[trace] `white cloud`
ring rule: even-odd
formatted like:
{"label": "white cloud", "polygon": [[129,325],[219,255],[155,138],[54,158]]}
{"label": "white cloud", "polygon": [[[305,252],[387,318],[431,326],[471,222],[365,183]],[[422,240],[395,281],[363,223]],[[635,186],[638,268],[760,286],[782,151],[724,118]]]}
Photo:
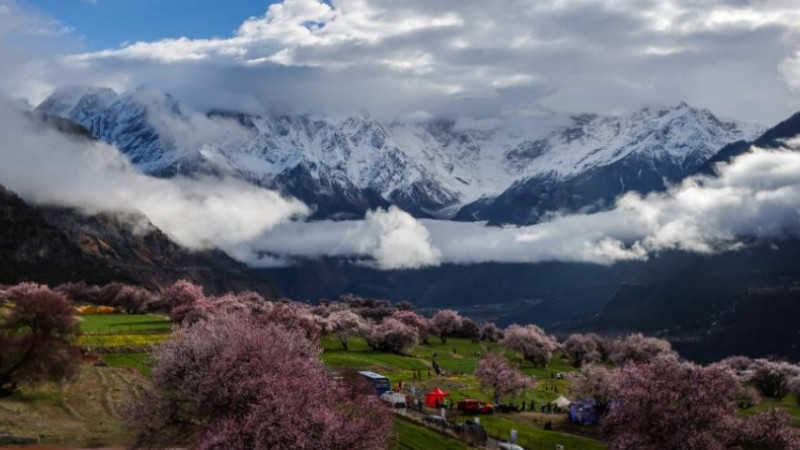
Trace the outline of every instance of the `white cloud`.
{"label": "white cloud", "polygon": [[529,85],[534,82],[536,78],[534,76],[527,74],[512,74],[514,75],[501,76],[495,79],[491,82],[492,86],[500,89],[507,88],[517,87]]}
{"label": "white cloud", "polygon": [[5,136],[0,146],[0,183],[34,203],[68,206],[90,214],[106,211],[115,212],[137,212],[146,216],[150,221],[180,244],[192,249],[234,246],[256,238],[282,222],[308,214],[308,208],[300,202],[237,180],[210,177],[197,179],[182,177],[163,179],[143,175],[130,165],[115,147],[82,139],[68,138],[58,132],[43,127],[25,118],[7,104],[0,102],[0,134]]}
{"label": "white cloud", "polygon": [[361,254],[370,255],[381,269],[395,269],[419,267],[439,264],[441,255],[438,249],[432,246],[428,230],[411,215],[391,206],[388,210],[380,210],[369,212],[363,221],[345,235],[342,243],[346,246],[352,246],[355,254]]}
{"label": "white cloud", "polygon": [[289,263],[287,257],[308,257],[325,256],[355,258],[380,269],[405,269],[439,265],[442,256],[439,250],[433,246],[428,229],[419,221],[396,207],[391,207],[387,210],[378,210],[367,213],[365,220],[301,222],[287,223],[256,239],[228,249],[231,254],[247,263],[260,266],[284,265]]}
{"label": "white cloud", "polygon": [[[55,52],[73,52],[78,50],[74,40],[70,38],[71,28],[58,21],[23,10],[14,0],[0,0],[0,97],[9,97],[15,99],[24,99],[35,104],[51,91],[59,82],[53,78],[54,58]],[[100,81],[91,77],[91,81]]]}
{"label": "white cloud", "polygon": [[[721,168],[719,178],[698,177],[689,179],[667,192],[644,196],[629,194],[621,198],[613,210],[592,214],[576,214],[557,217],[548,222],[530,226],[489,227],[484,224],[433,220],[416,220],[396,209],[372,213],[365,221],[287,223],[240,248],[237,256],[254,264],[288,264],[292,258],[326,256],[366,258],[380,268],[389,269],[434,266],[442,263],[465,264],[492,262],[532,263],[547,261],[560,261],[611,264],[619,261],[648,259],[652,254],[667,250],[707,253],[739,250],[743,245],[741,240],[798,236],[800,229],[800,153],[793,151],[771,151],[756,149]],[[252,255],[269,254],[268,260],[260,261]]]}
{"label": "white cloud", "polygon": [[[71,52],[63,59],[49,61],[37,76],[37,83],[53,86],[67,82],[107,84],[109,80],[124,80],[123,90],[144,84],[176,94],[184,101],[200,106],[237,108],[242,97],[258,100],[261,108],[307,110],[331,109],[366,110],[400,116],[422,110],[436,115],[494,117],[525,109],[552,109],[562,112],[618,112],[685,100],[724,115],[764,124],[782,119],[800,105],[784,81],[774,75],[786,69],[800,45],[800,11],[795,0],[570,0],[548,1],[507,0],[503,2],[423,0],[286,0],[269,6],[264,15],[247,19],[231,36],[208,39],[173,38],[150,42],[139,42],[96,52]],[[209,90],[214,92],[214,100],[207,100]]]}
{"label": "white cloud", "polygon": [[796,51],[781,62],[780,67],[780,71],[786,82],[795,92],[800,92],[800,50]]}

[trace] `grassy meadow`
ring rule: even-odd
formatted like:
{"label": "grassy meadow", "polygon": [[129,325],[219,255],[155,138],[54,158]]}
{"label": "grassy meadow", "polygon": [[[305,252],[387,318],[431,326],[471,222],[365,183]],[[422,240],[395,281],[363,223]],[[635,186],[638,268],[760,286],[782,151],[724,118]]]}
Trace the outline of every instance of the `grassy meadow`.
{"label": "grassy meadow", "polygon": [[465,450],[471,447],[457,440],[426,427],[399,417],[395,419],[395,432],[397,435],[397,439],[391,450]]}
{"label": "grassy meadow", "polygon": [[[0,429],[19,435],[38,437],[41,445],[65,447],[123,447],[130,439],[121,423],[122,413],[130,400],[137,398],[146,387],[150,373],[149,349],[168,338],[172,328],[167,317],[149,314],[141,315],[110,314],[81,316],[81,346],[96,352],[96,361],[84,364],[78,378],[61,384],[40,386],[35,389],[23,389],[21,393],[0,401]],[[445,345],[432,336],[429,344],[418,345],[406,356],[377,352],[370,349],[363,338],[349,339],[347,351],[336,338],[324,337],[322,341],[324,363],[333,371],[372,370],[389,377],[395,387],[401,380],[407,387],[410,383],[424,392],[437,386],[450,393],[450,401],[472,398],[490,401],[473,374],[480,356],[488,352],[502,352],[497,344],[474,343],[464,339],[449,338]],[[599,440],[598,427],[575,425],[563,415],[528,411],[522,413],[481,416],[481,421],[490,436],[506,440],[512,429],[517,431],[518,443],[528,450],[553,450],[559,443],[566,450],[600,450],[606,448]],[[539,386],[526,392],[514,402],[518,405],[523,400],[538,407],[562,395],[569,397],[567,381],[555,379],[555,374],[575,370],[557,354],[548,368],[537,367],[506,352],[508,359],[518,365],[523,373],[537,377]],[[470,448],[456,438],[399,417],[395,421],[396,440],[392,450],[457,450]],[[800,426],[800,408],[795,397],[790,395],[781,401],[764,400],[760,405],[745,412],[751,414],[778,406],[791,412],[796,426]],[[454,411],[447,411],[450,422],[459,422],[467,419]],[[432,368],[435,360],[445,372],[445,376],[436,377]],[[552,424],[552,431],[543,429],[546,422]]]}
{"label": "grassy meadow", "polygon": [[[41,438],[41,444],[68,447],[105,447],[122,446],[130,439],[120,421],[126,404],[139,395],[148,382],[151,362],[148,353],[151,346],[167,340],[172,328],[167,317],[153,314],[100,314],[80,316],[82,334],[78,345],[97,353],[97,362],[85,364],[77,379],[58,385],[47,385],[32,389],[25,389],[18,395],[0,401],[0,428],[15,431],[20,435],[33,435]],[[432,337],[429,344],[417,346],[406,356],[377,352],[370,349],[363,338],[349,339],[347,351],[336,338],[323,337],[323,362],[332,370],[372,370],[389,376],[394,386],[400,381],[412,383],[424,391],[438,386],[449,392],[453,402],[466,397],[489,400],[472,374],[481,355],[488,351],[502,351],[496,344],[473,343],[467,340],[451,338],[444,344]],[[457,450],[470,448],[457,439],[409,420],[398,418],[395,422],[396,441],[392,449]],[[557,357],[549,368],[543,370],[523,361],[520,367],[523,372],[544,379],[538,389],[525,392],[524,399],[538,404],[552,400],[558,395],[554,388],[564,393],[566,382],[552,380],[553,373],[573,370]],[[533,413],[497,416],[485,424],[491,433],[506,436],[511,428],[517,429],[521,437],[561,436],[560,431],[544,432]],[[602,448],[598,441],[576,436],[577,442],[591,442],[589,446],[574,448]],[[445,376],[435,377],[432,361],[437,361],[445,372]],[[449,418],[453,421],[465,420],[451,412]],[[415,381],[416,373],[422,377]],[[566,444],[574,441],[562,439]]]}
{"label": "grassy meadow", "polygon": [[85,347],[136,347],[145,352],[151,345],[161,343],[168,338],[171,328],[171,324],[166,316],[151,314],[132,315],[120,314],[99,314],[95,315],[85,315],[79,316],[81,321],[81,330],[83,334],[80,338],[78,344]]}
{"label": "grassy meadow", "polygon": [[[323,361],[333,369],[347,369],[372,370],[389,377],[395,386],[400,381],[412,384],[426,391],[438,386],[450,394],[450,399],[454,401],[467,398],[476,398],[486,401],[492,400],[481,389],[473,374],[481,354],[503,351],[497,344],[475,343],[465,339],[448,338],[446,344],[442,344],[438,338],[431,337],[430,343],[416,346],[408,357],[372,351],[361,337],[348,340],[348,350],[344,350],[338,340],[326,337],[322,342],[324,350]],[[527,450],[551,450],[558,444],[564,445],[565,450],[588,450],[605,449],[604,445],[597,440],[598,434],[596,427],[585,427],[570,423],[563,414],[546,414],[527,412],[515,414],[497,414],[493,416],[481,416],[481,421],[490,436],[507,439],[511,429],[517,430],[518,442]],[[567,381],[554,379],[556,372],[566,373],[576,370],[560,357],[555,357],[548,368],[535,367],[530,362],[521,361],[510,353],[505,353],[510,360],[518,363],[521,371],[540,380],[537,388],[526,392],[515,402],[518,406],[524,399],[529,406],[532,400],[537,406],[549,402],[561,395],[569,396]],[[439,440],[425,438],[424,446],[414,446],[411,436],[427,436],[407,431],[409,427],[420,426],[403,422],[395,422],[400,439],[396,449],[419,448],[432,449],[466,448],[460,442],[431,431],[439,436]],[[447,375],[439,377],[435,376],[431,365],[435,359]],[[452,423],[468,419],[454,411],[448,411],[448,418]],[[552,422],[554,430],[549,432],[543,429],[546,421]],[[463,447],[450,447],[445,443],[438,443],[442,437],[453,444]],[[414,375],[417,371],[421,376],[421,380],[414,380]]]}

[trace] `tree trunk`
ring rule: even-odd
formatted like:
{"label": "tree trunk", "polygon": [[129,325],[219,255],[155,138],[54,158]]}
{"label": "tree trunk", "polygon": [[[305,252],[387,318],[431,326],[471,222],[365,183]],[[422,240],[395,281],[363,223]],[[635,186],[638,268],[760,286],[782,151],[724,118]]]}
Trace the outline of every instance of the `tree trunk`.
{"label": "tree trunk", "polygon": [[18,387],[18,383],[14,381],[14,374],[30,359],[34,352],[35,347],[39,341],[38,335],[34,334],[29,346],[16,362],[15,362],[2,373],[0,373],[0,398],[6,397],[16,391]]}
{"label": "tree trunk", "polygon": [[15,392],[18,388],[18,384],[11,379],[11,373],[7,373],[0,375],[0,398],[5,398],[9,396]]}

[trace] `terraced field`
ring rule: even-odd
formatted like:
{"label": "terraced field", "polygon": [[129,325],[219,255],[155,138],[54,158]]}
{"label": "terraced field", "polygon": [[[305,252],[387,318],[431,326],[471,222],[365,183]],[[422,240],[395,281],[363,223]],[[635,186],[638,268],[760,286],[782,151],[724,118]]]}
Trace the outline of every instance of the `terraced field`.
{"label": "terraced field", "polygon": [[171,324],[167,317],[153,314],[134,315],[116,314],[81,315],[81,329],[83,334],[79,340],[79,345],[86,347],[133,347],[145,352],[149,346],[163,342],[168,337],[171,330]]}
{"label": "terraced field", "polygon": [[74,447],[101,447],[124,446],[131,439],[121,425],[122,414],[132,400],[139,397],[148,383],[147,379],[134,370],[99,366],[83,365],[75,380],[60,384],[48,384],[33,390],[27,389],[9,398],[0,400],[0,433],[41,439],[40,445]]}
{"label": "terraced field", "polygon": [[153,344],[161,343],[170,336],[171,324],[166,317],[158,315],[136,315],[110,314],[80,316],[82,335],[78,343],[85,349],[98,354],[97,364],[83,363],[76,379],[59,384],[47,384],[34,389],[26,388],[10,398],[0,400],[0,434],[40,439],[39,445],[73,447],[123,447],[131,440],[120,420],[132,400],[139,397],[147,384],[150,370],[147,352]]}

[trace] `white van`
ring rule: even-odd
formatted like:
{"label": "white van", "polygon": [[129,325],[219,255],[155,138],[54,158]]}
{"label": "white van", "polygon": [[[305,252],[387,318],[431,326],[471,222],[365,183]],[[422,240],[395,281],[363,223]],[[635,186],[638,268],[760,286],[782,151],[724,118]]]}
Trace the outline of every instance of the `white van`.
{"label": "white van", "polygon": [[498,445],[498,449],[503,450],[524,450],[524,448],[516,444],[510,443],[499,443]]}
{"label": "white van", "polygon": [[398,409],[404,409],[407,407],[406,402],[406,397],[403,395],[392,391],[388,391],[381,395],[380,399],[390,404],[393,408]]}

